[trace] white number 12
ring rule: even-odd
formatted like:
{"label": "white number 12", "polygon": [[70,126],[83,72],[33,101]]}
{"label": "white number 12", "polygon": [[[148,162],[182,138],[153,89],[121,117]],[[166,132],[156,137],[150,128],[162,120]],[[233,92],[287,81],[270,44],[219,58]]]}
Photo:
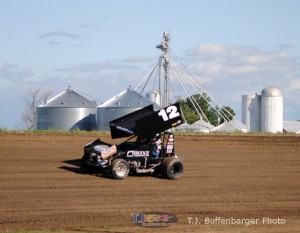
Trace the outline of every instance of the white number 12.
{"label": "white number 12", "polygon": [[161,109],[158,113],[158,115],[162,117],[164,121],[169,121],[167,120],[175,118],[181,115],[180,114],[178,111],[176,106],[170,106],[166,108],[166,111],[165,109]]}

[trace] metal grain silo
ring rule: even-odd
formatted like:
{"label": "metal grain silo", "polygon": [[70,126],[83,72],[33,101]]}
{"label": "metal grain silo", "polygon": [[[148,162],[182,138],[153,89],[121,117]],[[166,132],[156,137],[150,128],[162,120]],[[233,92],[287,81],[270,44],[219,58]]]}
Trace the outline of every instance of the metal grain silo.
{"label": "metal grain silo", "polygon": [[269,132],[273,133],[282,132],[283,130],[283,97],[282,93],[278,88],[274,87],[270,87],[263,89],[263,90],[261,94],[261,131],[264,132]]}
{"label": "metal grain silo", "polygon": [[102,104],[97,107],[97,130],[109,130],[109,122],[120,117],[142,108],[147,106],[153,104],[155,110],[159,109],[159,106],[148,99],[142,96],[130,87],[124,91],[108,100]]}
{"label": "metal grain silo", "polygon": [[254,95],[243,95],[242,98],[242,123],[246,125],[251,132],[257,132],[261,131],[261,96],[256,94]]}
{"label": "metal grain silo", "polygon": [[153,91],[148,92],[146,95],[147,98],[158,105],[162,104],[161,103],[161,98],[159,92],[155,90],[151,90]]}
{"label": "metal grain silo", "polygon": [[59,94],[53,98],[48,101],[45,105],[41,105],[36,108],[36,128],[39,130],[57,129],[62,130],[73,130],[77,129],[82,130],[88,130],[88,131],[96,129],[96,111],[97,103],[86,98],[73,89],[69,88],[67,90]]}

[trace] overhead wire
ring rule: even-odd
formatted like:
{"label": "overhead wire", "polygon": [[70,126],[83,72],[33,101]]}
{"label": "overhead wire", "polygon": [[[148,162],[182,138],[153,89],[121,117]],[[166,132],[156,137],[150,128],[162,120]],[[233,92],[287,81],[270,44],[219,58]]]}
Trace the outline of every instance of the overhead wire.
{"label": "overhead wire", "polygon": [[191,94],[189,90],[180,77],[177,71],[174,67],[173,63],[170,63],[171,66],[173,70],[176,75],[178,80],[186,93],[187,93],[188,97],[190,100],[192,104],[200,118],[201,120],[202,118],[202,117],[198,110],[197,106],[196,108],[197,103],[194,99],[193,95]]}
{"label": "overhead wire", "polygon": [[141,92],[142,93],[146,85],[151,77],[152,74],[162,58],[162,57],[161,55],[155,64],[150,70],[144,77],[141,81],[134,89],[136,91],[139,87],[140,89],[140,87],[145,80],[147,79],[146,83],[143,88]]}
{"label": "overhead wire", "polygon": [[[203,111],[198,102],[195,98],[191,91],[191,88],[202,97],[219,115],[221,117],[226,121],[230,121],[229,116],[231,116],[234,120],[234,116],[220,103],[211,95],[206,91],[195,77],[182,61],[179,58],[169,46],[169,49],[172,53],[177,59],[183,67],[183,68],[178,67],[172,60],[165,56],[160,56],[155,64],[145,76],[142,80],[134,89],[142,88],[140,94],[142,94],[144,90],[152,76],[156,68],[156,74],[154,80],[152,89],[154,89],[156,83],[157,75],[161,78],[161,63],[163,58],[169,64],[182,87],[189,99],[196,112],[199,116],[201,120],[203,119],[209,123],[209,121],[206,115]],[[174,96],[176,100],[175,91],[169,78],[167,82],[171,88]],[[161,81],[159,77],[159,90],[160,92]]]}
{"label": "overhead wire", "polygon": [[[194,83],[195,84],[199,87],[202,92],[207,94],[210,98],[212,102],[214,102],[216,106],[217,106],[224,111],[234,119],[235,118],[228,110],[224,108],[224,106],[220,103],[211,95],[200,85],[198,81],[195,77],[195,75],[191,73],[191,72],[186,66],[179,58],[174,51],[170,48],[169,49],[174,55],[181,64],[190,75],[191,76],[189,76]],[[223,113],[222,116],[224,118],[228,121],[229,121],[229,119],[226,114]],[[219,111],[215,109],[217,112],[221,112]],[[205,99],[208,101],[206,97]],[[180,69],[179,66],[178,68]]]}
{"label": "overhead wire", "polygon": [[[178,68],[171,60],[170,62],[171,66],[174,72],[176,73],[179,80],[181,84],[184,88],[184,89],[188,95],[188,97],[190,100],[192,104],[200,118],[201,121],[203,116],[206,122],[210,122],[209,121],[206,115],[203,111],[199,104],[198,103],[194,96],[190,91],[187,85],[182,81],[181,77],[184,78],[184,73],[182,73],[182,70],[178,69]],[[200,114],[198,110],[200,110],[201,113]],[[202,96],[201,93],[200,95]]]}

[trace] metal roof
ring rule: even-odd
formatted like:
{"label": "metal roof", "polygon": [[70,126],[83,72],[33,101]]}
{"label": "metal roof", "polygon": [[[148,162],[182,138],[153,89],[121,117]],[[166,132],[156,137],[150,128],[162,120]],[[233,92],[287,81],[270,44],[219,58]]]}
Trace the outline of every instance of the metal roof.
{"label": "metal roof", "polygon": [[248,130],[247,126],[243,124],[239,121],[235,119],[232,120],[228,122],[225,122],[222,124],[218,126],[211,130],[212,131],[225,132],[229,132],[240,131],[244,133],[248,132]]}
{"label": "metal roof", "polygon": [[283,121],[283,128],[285,131],[293,133],[300,134],[300,122],[298,121]]}
{"label": "metal roof", "polygon": [[103,108],[101,107],[110,108],[142,108],[147,106],[153,104],[155,109],[159,108],[159,106],[150,100],[136,92],[130,87],[124,91],[117,95],[106,101],[97,107]]}
{"label": "metal roof", "polygon": [[205,131],[205,130],[209,131],[213,129],[214,128],[215,128],[214,126],[209,123],[204,121],[205,120],[199,120],[195,122],[187,127],[187,131],[191,130],[192,131]]}
{"label": "metal roof", "polygon": [[45,107],[74,108],[96,108],[98,104],[94,101],[92,101],[85,97],[81,95],[74,89],[69,88],[63,92],[59,94],[51,99],[44,105],[38,106],[41,107]]}

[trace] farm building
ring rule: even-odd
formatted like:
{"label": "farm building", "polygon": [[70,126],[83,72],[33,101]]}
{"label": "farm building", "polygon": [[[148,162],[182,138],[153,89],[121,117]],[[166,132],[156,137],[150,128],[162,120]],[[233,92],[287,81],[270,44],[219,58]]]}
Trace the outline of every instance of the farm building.
{"label": "farm building", "polygon": [[135,91],[130,87],[129,88],[108,100],[97,107],[97,130],[109,130],[109,122],[120,117],[135,111],[152,104],[154,105],[154,109],[157,110],[161,107],[154,103],[152,101],[141,95]]}
{"label": "farm building", "polygon": [[283,128],[285,132],[300,134],[300,121],[284,121],[283,124]]}
{"label": "farm building", "polygon": [[87,98],[80,94],[74,89],[68,88],[68,89],[49,100],[46,104],[38,106],[36,109],[36,129],[41,130],[57,129],[60,130],[77,130],[75,129],[91,131],[96,129],[96,111],[97,103]]}
{"label": "farm building", "polygon": [[237,120],[235,119],[232,120],[227,122],[225,122],[216,127],[211,130],[213,132],[240,132],[247,133],[248,131],[248,127]]}
{"label": "farm building", "polygon": [[214,126],[207,122],[203,120],[199,120],[195,122],[187,127],[186,126],[186,131],[191,132],[200,132],[209,133],[214,127]]}

